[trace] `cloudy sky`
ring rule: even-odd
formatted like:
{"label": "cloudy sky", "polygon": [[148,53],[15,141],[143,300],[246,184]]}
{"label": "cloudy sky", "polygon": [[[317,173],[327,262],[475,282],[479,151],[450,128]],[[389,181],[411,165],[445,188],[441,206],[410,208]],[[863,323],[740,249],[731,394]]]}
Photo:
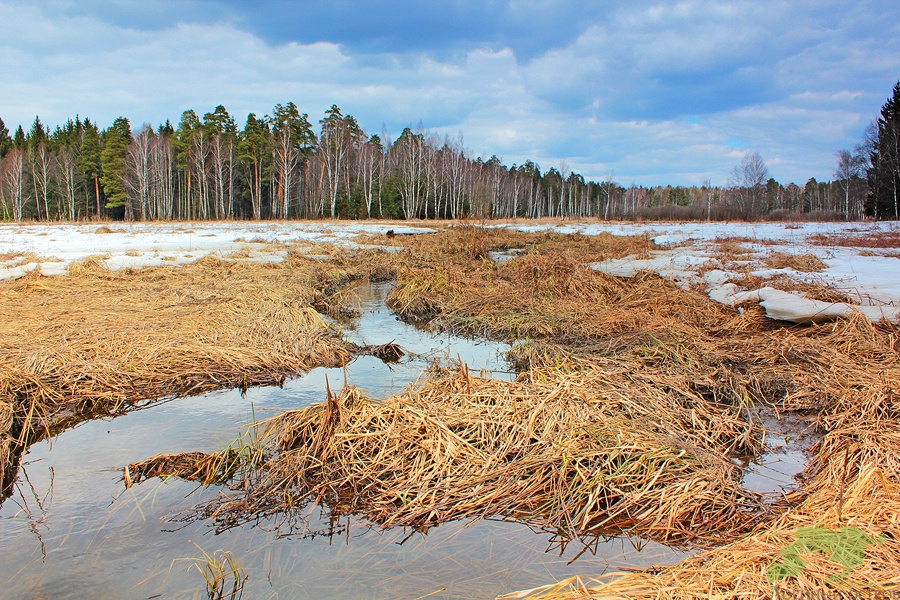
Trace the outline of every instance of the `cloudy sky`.
{"label": "cloudy sky", "polygon": [[894,0],[766,0],[658,2],[639,0],[593,2],[581,0],[314,0],[290,2],[283,0],[0,0],[0,116],[10,129],[29,126],[36,114],[51,127],[77,114],[107,126],[121,114],[134,124],[177,122],[182,111],[193,107],[200,116],[222,103],[242,126],[248,113],[268,114],[276,103],[295,102],[315,123],[334,102],[372,134],[386,128],[391,136],[421,121],[429,131],[462,136],[475,155],[499,155],[507,165],[533,158],[544,170],[562,165],[597,180],[611,173],[621,184],[726,184],[729,172],[747,150],[759,150],[774,177],[784,183],[831,178],[836,150],[853,146],[900,78],[900,4]]}

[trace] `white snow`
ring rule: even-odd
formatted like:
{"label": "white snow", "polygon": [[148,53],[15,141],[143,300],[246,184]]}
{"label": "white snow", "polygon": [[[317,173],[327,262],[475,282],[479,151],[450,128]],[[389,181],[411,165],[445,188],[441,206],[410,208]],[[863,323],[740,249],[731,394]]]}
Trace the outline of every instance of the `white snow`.
{"label": "white snow", "polygon": [[[172,223],[58,224],[0,224],[0,254],[20,255],[0,263],[0,279],[16,279],[39,267],[43,276],[64,274],[69,264],[89,256],[99,257],[111,270],[152,266],[173,266],[192,262],[210,254],[223,258],[256,262],[282,261],[287,253],[285,245],[298,242],[327,243],[363,248],[352,239],[361,233],[383,233],[392,230],[397,234],[432,233],[435,229],[415,224],[391,222],[320,222],[232,222]],[[34,255],[41,260],[21,263],[21,255]]]}
{"label": "white snow", "polygon": [[[704,286],[713,301],[728,304],[758,302],[771,318],[802,323],[831,319],[857,310],[872,319],[900,320],[900,248],[867,250],[860,247],[822,246],[816,234],[861,238],[879,232],[900,232],[900,222],[854,223],[617,223],[581,222],[524,224],[520,222],[490,225],[528,231],[556,231],[562,233],[629,235],[647,235],[661,248],[642,255],[590,264],[591,268],[626,278],[641,270],[652,270],[684,287]],[[0,279],[16,279],[39,267],[42,275],[63,275],[72,262],[95,255],[111,269],[181,265],[212,253],[224,259],[260,262],[283,260],[291,243],[309,243],[308,256],[318,254],[313,244],[329,243],[356,248],[372,247],[353,241],[359,233],[419,234],[437,231],[428,224],[404,222],[244,222],[69,224],[0,224],[0,258]],[[764,286],[754,290],[743,289],[735,282],[748,273],[765,279],[780,274],[798,282],[817,283],[842,291],[860,305],[823,302],[806,298],[802,294]],[[828,266],[820,273],[767,268],[762,262],[773,252],[816,255]],[[720,241],[739,243],[748,254],[722,257]]]}
{"label": "white snow", "polygon": [[709,241],[732,238],[745,238],[759,242],[778,242],[801,246],[809,243],[807,237],[817,234],[831,235],[836,234],[862,235],[878,231],[898,231],[899,222],[873,222],[785,223],[781,222],[761,223],[686,222],[682,223],[607,223],[602,222],[551,224],[506,224],[498,226],[533,232],[551,230],[563,233],[580,233],[584,235],[594,235],[605,232],[614,235],[649,235],[656,244],[663,246],[673,246],[695,241]]}
{"label": "white snow", "polygon": [[[594,235],[605,232],[614,235],[647,235],[664,250],[649,251],[649,258],[634,256],[590,264],[593,269],[628,278],[640,270],[651,270],[683,287],[700,284],[705,286],[711,299],[720,303],[733,304],[746,301],[757,301],[773,319],[803,323],[833,319],[856,310],[875,321],[883,319],[900,322],[900,259],[896,258],[899,248],[871,250],[877,256],[861,256],[865,248],[822,245],[816,235],[863,238],[874,233],[900,231],[899,222],[856,222],[852,223],[650,223],[628,224],[586,223],[502,225],[524,231],[548,231]],[[846,294],[860,304],[831,303],[808,299],[798,292],[786,292],[765,286],[755,290],[743,290],[730,280],[740,278],[745,272],[763,278],[785,275],[798,282],[822,284]],[[816,255],[828,266],[823,272],[808,273],[787,269],[770,269],[761,264],[773,252]],[[718,242],[734,240],[749,252],[745,260],[731,259],[725,264],[719,259]],[[884,256],[886,250],[894,252],[894,256]]]}

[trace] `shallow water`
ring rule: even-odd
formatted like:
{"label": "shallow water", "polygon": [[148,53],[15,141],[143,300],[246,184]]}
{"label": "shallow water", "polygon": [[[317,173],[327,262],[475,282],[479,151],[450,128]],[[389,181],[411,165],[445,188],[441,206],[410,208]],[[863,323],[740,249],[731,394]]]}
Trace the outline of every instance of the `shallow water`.
{"label": "shallow water", "polygon": [[[620,566],[639,567],[676,562],[684,555],[658,544],[625,539],[606,541],[576,558],[584,547],[574,542],[560,552],[549,533],[535,532],[520,524],[490,521],[445,524],[422,534],[400,529],[380,532],[353,520],[346,532],[333,538],[280,538],[270,524],[240,527],[215,536],[209,522],[183,523],[171,518],[221,491],[178,480],[151,480],[125,491],[120,467],[161,452],[216,451],[240,436],[244,424],[282,410],[300,407],[323,400],[326,375],[333,390],[343,385],[342,369],[317,369],[283,386],[251,388],[245,395],[234,389],[166,402],[115,419],[88,421],[48,442],[36,443],[25,456],[17,493],[0,508],[0,595],[4,598],[206,598],[205,585],[192,560],[204,551],[228,550],[238,559],[248,576],[243,598],[412,598],[431,594],[431,598],[486,597],[545,584],[573,575],[596,576]],[[472,371],[510,379],[501,355],[506,344],[477,342],[444,334],[435,336],[398,321],[383,304],[387,285],[361,287],[358,303],[362,314],[355,330],[345,330],[347,338],[358,343],[379,344],[394,341],[415,355],[390,366],[373,357],[359,357],[346,368],[347,380],[377,398],[402,390],[433,362],[460,357]]]}
{"label": "shallow water", "polygon": [[795,415],[786,414],[777,419],[772,415],[758,415],[766,432],[765,440],[767,449],[757,457],[748,457],[740,462],[744,469],[743,486],[747,489],[776,497],[785,492],[798,489],[800,484],[798,478],[808,462],[808,451],[822,437],[807,420]]}

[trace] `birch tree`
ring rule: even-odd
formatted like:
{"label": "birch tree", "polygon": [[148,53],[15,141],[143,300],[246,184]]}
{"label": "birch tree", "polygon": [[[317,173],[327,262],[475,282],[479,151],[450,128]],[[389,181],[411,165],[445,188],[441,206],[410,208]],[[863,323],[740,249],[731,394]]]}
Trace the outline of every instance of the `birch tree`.
{"label": "birch tree", "polygon": [[213,112],[205,114],[203,126],[209,137],[208,144],[210,160],[210,168],[212,172],[212,182],[214,213],[217,219],[231,218],[233,213],[234,195],[235,152],[234,143],[236,132],[236,126],[234,120],[222,105],[218,105]]}
{"label": "birch tree", "polygon": [[26,152],[20,148],[12,148],[3,158],[3,176],[7,197],[10,204],[13,221],[21,222],[24,216],[26,185],[27,185]]}

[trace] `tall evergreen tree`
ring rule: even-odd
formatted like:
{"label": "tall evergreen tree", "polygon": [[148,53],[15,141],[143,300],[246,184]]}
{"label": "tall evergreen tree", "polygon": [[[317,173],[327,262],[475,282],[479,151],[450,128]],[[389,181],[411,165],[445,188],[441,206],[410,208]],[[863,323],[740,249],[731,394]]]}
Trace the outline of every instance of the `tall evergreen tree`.
{"label": "tall evergreen tree", "polygon": [[234,205],[234,164],[235,160],[234,141],[237,130],[234,119],[230,115],[223,105],[218,105],[212,113],[205,113],[203,120],[203,125],[209,137],[210,168],[212,172],[212,182],[215,217],[220,219],[232,216]]}
{"label": "tall evergreen tree", "polygon": [[19,125],[14,135],[13,140],[13,144],[15,148],[23,150],[26,149],[27,143],[27,139],[24,131],[21,125]]}
{"label": "tall evergreen tree", "polygon": [[275,218],[288,218],[291,214],[291,208],[294,204],[294,190],[299,187],[298,182],[302,177],[303,166],[306,159],[312,152],[315,146],[316,139],[306,113],[301,113],[292,101],[285,105],[277,104],[273,109],[272,115],[268,120],[272,125],[274,170],[276,178],[276,197],[273,201],[273,210]]}
{"label": "tall evergreen tree", "polygon": [[53,144],[56,148],[55,156],[57,176],[60,190],[59,194],[60,198],[58,210],[58,215],[61,219],[64,211],[66,217],[71,221],[75,221],[78,211],[78,187],[79,179],[78,157],[83,136],[83,125],[79,116],[76,120],[68,119],[64,126],[56,128],[52,136]]}
{"label": "tall evergreen tree", "polygon": [[48,132],[37,115],[26,138],[31,176],[31,182],[34,193],[38,218],[50,218],[50,197],[53,191],[53,175],[52,171],[53,161],[50,145],[50,140]]}
{"label": "tall evergreen tree", "polygon": [[869,187],[869,193],[866,204],[866,214],[877,219],[900,219],[900,211],[898,205],[898,195],[900,195],[900,79],[893,88],[892,95],[883,106],[877,122],[877,141],[870,152],[867,176]]}
{"label": "tall evergreen tree", "polygon": [[271,155],[271,133],[265,119],[258,119],[254,113],[250,113],[247,118],[246,124],[243,130],[239,135],[238,148],[239,161],[243,164],[247,172],[252,217],[259,220],[262,216],[263,177],[269,164],[268,159]]}
{"label": "tall evergreen tree", "polygon": [[83,130],[81,147],[77,159],[77,164],[83,181],[87,189],[88,196],[92,197],[96,218],[100,217],[102,211],[100,178],[102,174],[101,163],[102,142],[98,126],[87,118],[83,122]]}
{"label": "tall evergreen tree", "polygon": [[103,131],[103,149],[100,156],[102,169],[101,182],[107,199],[106,208],[111,209],[124,207],[126,221],[133,218],[131,207],[127,200],[125,184],[127,151],[131,140],[131,129],[128,119],[124,117],[118,117],[110,128]]}
{"label": "tall evergreen tree", "polygon": [[9,131],[1,117],[0,120],[0,159],[2,159],[9,150],[13,148],[13,140],[10,136]]}
{"label": "tall evergreen tree", "polygon": [[202,125],[193,108],[183,112],[178,126],[172,139],[172,143],[175,153],[175,161],[178,174],[179,201],[177,213],[178,218],[187,219],[194,217],[194,190],[197,186],[192,176],[195,150],[194,137]]}

